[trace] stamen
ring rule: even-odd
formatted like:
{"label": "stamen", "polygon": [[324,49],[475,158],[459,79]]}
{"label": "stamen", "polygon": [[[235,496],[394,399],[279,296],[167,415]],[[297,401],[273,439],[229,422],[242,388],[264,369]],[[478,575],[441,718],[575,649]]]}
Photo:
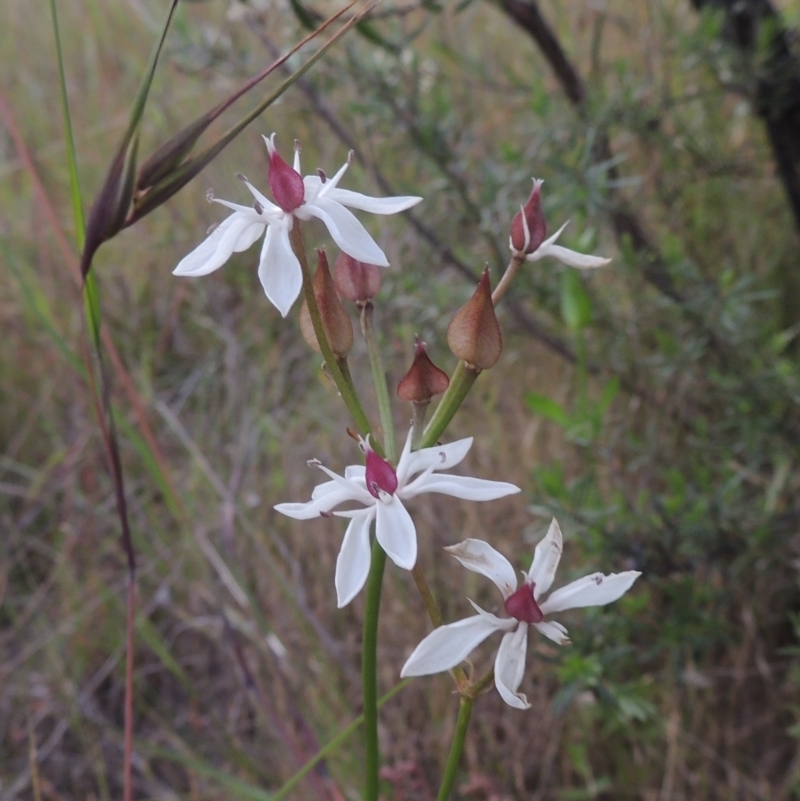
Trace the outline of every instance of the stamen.
{"label": "stamen", "polygon": [[264,209],[260,202],[256,200],[254,203],[254,208],[255,210],[259,215],[263,213]]}
{"label": "stamen", "polygon": [[320,168],[317,168],[317,172],[320,179],[323,184],[326,183],[327,179],[326,173]]}
{"label": "stamen", "polygon": [[212,189],[208,189],[206,195],[207,201],[209,202],[213,202],[215,196],[214,195],[214,190]]}
{"label": "stamen", "polygon": [[246,176],[241,173],[236,172],[236,176],[237,178],[244,183],[250,183]]}

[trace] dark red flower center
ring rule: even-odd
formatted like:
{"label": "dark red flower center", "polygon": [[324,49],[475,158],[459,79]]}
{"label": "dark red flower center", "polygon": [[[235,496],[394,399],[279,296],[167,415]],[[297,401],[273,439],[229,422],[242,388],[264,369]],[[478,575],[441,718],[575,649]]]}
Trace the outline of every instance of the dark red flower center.
{"label": "dark red flower center", "polygon": [[370,448],[366,451],[366,465],[365,478],[368,491],[376,498],[380,498],[380,491],[393,495],[399,485],[396,473],[393,467]]}
{"label": "dark red flower center", "polygon": [[285,213],[292,213],[303,204],[305,191],[304,183],[301,175],[289,165],[273,150],[270,154],[269,169],[269,184],[277,204]]}
{"label": "dark red flower center", "polygon": [[528,583],[526,582],[513,593],[505,602],[505,609],[508,614],[520,621],[531,624],[541,622],[544,616],[539,606],[534,598],[534,591],[535,583]]}
{"label": "dark red flower center", "polygon": [[[527,254],[533,253],[545,240],[547,227],[541,206],[541,181],[536,181],[532,192],[521,211],[516,214],[512,220],[511,229],[511,242],[515,251]],[[526,225],[528,229],[527,244],[525,233]]]}

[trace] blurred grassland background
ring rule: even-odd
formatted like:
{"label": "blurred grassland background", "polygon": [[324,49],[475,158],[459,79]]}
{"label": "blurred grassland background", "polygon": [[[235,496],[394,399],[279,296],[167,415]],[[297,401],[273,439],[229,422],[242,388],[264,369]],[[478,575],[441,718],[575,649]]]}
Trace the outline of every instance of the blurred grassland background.
{"label": "blurred grassland background", "polygon": [[[305,464],[313,456],[337,471],[358,458],[342,407],[299,334],[296,308],[284,322],[262,295],[253,248],[202,281],[174,278],[171,269],[225,215],[204,194],[249,203],[236,171],[265,189],[267,158],[260,135],[276,131],[284,153],[301,138],[305,171],[338,169],[352,146],[358,154],[344,185],[369,194],[421,194],[425,201],[408,216],[364,219],[393,262],[376,305],[391,382],[404,374],[418,332],[438,365],[453,371],[443,332],[486,261],[497,278],[506,261],[509,220],[540,176],[550,231],[571,218],[562,243],[615,258],[609,268],[581,275],[549,260],[526,268],[501,309],[506,346],[500,364],[481,379],[447,435],[476,437],[464,472],[516,482],[524,491],[513,499],[474,506],[427,496],[414,501],[422,564],[449,621],[470,613],[465,596],[494,609],[494,588],[444,556],[441,547],[468,537],[487,538],[522,568],[554,513],[568,538],[558,583],[592,570],[643,570],[635,591],[614,606],[565,616],[574,644],[561,650],[535,638],[522,688],[535,707],[523,715],[489,692],[477,705],[455,797],[491,801],[510,799],[776,800],[798,797],[800,480],[800,266],[798,229],[755,100],[775,24],[761,26],[749,50],[737,46],[729,17],[676,0],[545,1],[537,6],[580,79],[583,94],[572,99],[509,2],[397,3],[378,7],[372,40],[353,32],[173,200],[99,250],[94,262],[106,325],[132,383],[111,370],[139,575],[136,664],[135,790],[137,799],[266,799],[358,713],[361,602],[336,611],[332,572],[345,525],[338,519],[298,523],[274,514],[273,503],[305,499],[320,476]],[[3,288],[0,298],[0,799],[113,799],[121,796],[125,565],[106,458],[81,363],[81,299],[73,277],[75,240],[52,29],[45,3],[5,0],[0,27],[0,236]],[[210,0],[180,5],[147,106],[141,152],[145,154],[301,38],[296,4]],[[96,193],[118,141],[166,8],[154,0],[58,2],[84,205]],[[386,799],[432,800],[456,713],[447,675],[415,680],[381,710]],[[409,575],[389,566],[378,655],[382,692],[395,686],[403,660],[430,627]],[[316,767],[290,798],[357,799],[362,745],[355,735]],[[775,6],[795,60],[800,7],[786,0]],[[359,343],[349,359],[356,380],[371,400],[365,347]],[[155,434],[157,454],[144,438],[132,399],[137,397]],[[323,228],[310,225],[305,242],[336,253]],[[495,642],[475,652],[476,670],[489,666]],[[396,402],[396,425],[403,432],[411,411]]]}

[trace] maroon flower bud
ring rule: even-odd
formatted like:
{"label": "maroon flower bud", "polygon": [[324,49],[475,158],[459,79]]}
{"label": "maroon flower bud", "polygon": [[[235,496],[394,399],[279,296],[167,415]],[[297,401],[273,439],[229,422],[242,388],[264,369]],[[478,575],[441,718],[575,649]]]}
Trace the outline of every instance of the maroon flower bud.
{"label": "maroon flower bud", "polygon": [[468,302],[457,311],[448,328],[447,333],[448,344],[454,355],[476,370],[483,370],[492,367],[499,359],[502,349],[502,337],[500,327],[496,317],[491,294],[488,266],[484,271],[475,292]]}
{"label": "maroon flower bud", "polygon": [[397,388],[397,395],[403,400],[415,403],[427,403],[434,396],[445,392],[449,385],[449,379],[446,373],[436,366],[427,355],[425,343],[416,336],[414,361],[406,374],[399,382]]}
{"label": "maroon flower bud", "polygon": [[[339,297],[329,269],[325,251],[318,249],[318,269],[311,282],[325,333],[334,355],[338,358],[345,357],[352,347],[354,339],[351,320]],[[302,335],[311,348],[317,352],[321,352],[307,304],[305,301],[301,308],[299,319]]]}
{"label": "maroon flower bud", "polygon": [[271,190],[277,204],[284,212],[291,214],[303,204],[305,196],[305,188],[302,176],[285,162],[279,155],[274,145],[274,133],[269,139],[265,139],[269,154],[269,173],[268,178]]}
{"label": "maroon flower bud", "polygon": [[531,583],[525,582],[512,594],[508,598],[505,602],[505,609],[508,614],[520,621],[531,624],[541,622],[544,616],[534,597],[534,590],[535,584]]}
{"label": "maroon flower bud", "polygon": [[535,252],[546,238],[546,222],[542,210],[540,192],[543,181],[535,178],[532,192],[525,204],[512,220],[510,232],[511,249],[516,252],[527,255]]}
{"label": "maroon flower bud", "polygon": [[342,251],[335,262],[334,279],[337,287],[341,295],[361,306],[375,297],[381,286],[381,272],[378,266],[361,262]]}

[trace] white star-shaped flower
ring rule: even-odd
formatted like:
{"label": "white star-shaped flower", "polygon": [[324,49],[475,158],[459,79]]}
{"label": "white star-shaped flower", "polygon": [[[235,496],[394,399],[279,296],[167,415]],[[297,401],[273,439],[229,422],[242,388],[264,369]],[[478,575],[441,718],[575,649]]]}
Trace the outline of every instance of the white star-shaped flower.
{"label": "white star-shaped flower", "polygon": [[402,668],[401,677],[428,675],[449,670],[465,660],[469,653],[494,632],[504,632],[496,658],[494,672],[495,684],[503,700],[513,707],[526,709],[530,707],[525,695],[517,691],[524,673],[529,624],[559,645],[569,643],[566,627],[545,617],[569,609],[592,606],[602,606],[617,600],[630,588],[641,573],[637,570],[607,575],[595,573],[574,581],[550,594],[545,601],[540,600],[552,584],[563,548],[562,533],[554,518],[547,534],[536,547],[532,565],[519,589],[514,569],[505,557],[484,541],[471,539],[447,548],[466,568],[490,578],[500,590],[505,601],[505,610],[511,617],[501,618],[483,610],[471,601],[479,615],[437,628],[421,641]]}
{"label": "white star-shaped flower", "polygon": [[553,235],[546,239],[546,223],[541,207],[541,187],[544,182],[540,179],[534,179],[534,185],[531,195],[511,221],[510,248],[513,255],[523,257],[528,261],[535,262],[549,255],[570,266],[582,269],[596,268],[610,263],[611,259],[583,254],[555,244],[569,222],[564,224]]}
{"label": "white star-shaped flower", "polygon": [[316,486],[308,503],[285,503],[274,506],[278,512],[297,519],[309,519],[320,516],[329,516],[335,507],[348,502],[362,503],[365,508],[332,513],[350,519],[336,564],[335,583],[339,608],[349,603],[366,583],[370,565],[370,528],[374,519],[376,538],[386,553],[399,567],[410,570],[414,567],[417,557],[417,542],[415,526],[403,503],[423,493],[436,492],[467,500],[488,501],[519,492],[519,488],[509,483],[460,476],[442,475],[437,471],[450,469],[462,461],[473,443],[472,437],[411,452],[412,429],[409,433],[396,469],[371,448],[368,439],[359,441],[366,458],[366,465],[347,466],[343,477],[331,471],[316,461],[309,462],[324,471],[332,480]]}
{"label": "white star-shaped flower", "polygon": [[285,318],[302,288],[302,274],[300,264],[291,247],[289,236],[295,218],[305,221],[315,217],[322,221],[340,249],[359,261],[384,267],[389,265],[386,255],[358,220],[346,207],[386,215],[401,212],[417,204],[423,198],[407,196],[375,198],[337,187],[352,159],[352,151],[343,167],[330,180],[323,174],[301,177],[299,148],[295,150],[294,167],[290,167],[276,152],[273,133],[270,138],[264,137],[270,156],[269,183],[277,204],[271,202],[247,180],[242,179],[256,201],[251,208],[209,196],[211,200],[232,209],[233,213],[214,229],[198,247],[182,259],[174,271],[175,275],[196,277],[208,274],[222,267],[233,253],[247,249],[266,232],[257,273],[267,296]]}

